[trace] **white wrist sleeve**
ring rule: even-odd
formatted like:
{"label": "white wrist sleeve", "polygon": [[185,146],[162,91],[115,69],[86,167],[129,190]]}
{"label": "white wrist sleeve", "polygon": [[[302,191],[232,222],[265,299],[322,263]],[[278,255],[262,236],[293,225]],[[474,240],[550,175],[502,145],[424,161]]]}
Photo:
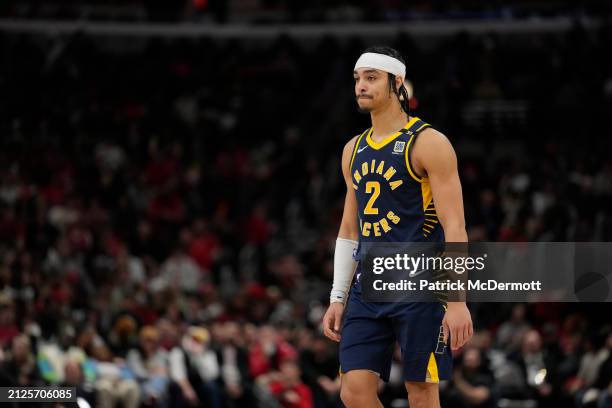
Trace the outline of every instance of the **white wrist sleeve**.
{"label": "white wrist sleeve", "polygon": [[358,263],[353,259],[353,254],[358,245],[357,241],[341,238],[337,238],[334,256],[334,272],[333,283],[330,298],[330,304],[336,302],[345,303],[348,296],[348,292]]}

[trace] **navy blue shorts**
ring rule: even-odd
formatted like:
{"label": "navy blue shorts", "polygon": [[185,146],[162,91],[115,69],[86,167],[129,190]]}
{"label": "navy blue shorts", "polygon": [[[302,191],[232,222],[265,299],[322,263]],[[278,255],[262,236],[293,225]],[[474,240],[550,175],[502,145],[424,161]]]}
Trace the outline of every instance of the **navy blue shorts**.
{"label": "navy blue shorts", "polygon": [[443,342],[442,323],[446,307],[441,303],[388,303],[368,302],[362,301],[360,284],[356,283],[352,287],[343,319],[340,346],[340,372],[344,373],[357,369],[365,369],[377,372],[384,381],[388,381],[395,344],[397,340],[401,350],[404,381],[437,383],[441,380],[450,380],[452,365],[452,356],[450,348]]}

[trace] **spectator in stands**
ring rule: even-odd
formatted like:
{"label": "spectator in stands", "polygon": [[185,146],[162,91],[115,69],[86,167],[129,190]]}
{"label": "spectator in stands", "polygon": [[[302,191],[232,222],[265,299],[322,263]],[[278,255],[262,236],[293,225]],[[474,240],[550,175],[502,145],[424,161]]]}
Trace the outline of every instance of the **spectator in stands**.
{"label": "spectator in stands", "polygon": [[[185,246],[189,243],[185,242],[180,242],[176,247],[171,256],[162,264],[160,277],[163,281],[159,281],[159,288],[163,288],[168,287],[180,290],[184,292],[191,293],[195,292],[198,288],[203,279],[203,273],[198,265],[185,251]],[[188,239],[184,236],[191,233],[185,228],[181,241],[188,241]]]}
{"label": "spectator in stands", "polygon": [[496,335],[496,346],[509,353],[518,350],[520,347],[521,340],[526,332],[531,328],[526,321],[526,309],[524,304],[517,304],[512,307],[510,320],[503,323],[499,328]]}
{"label": "spectator in stands", "polygon": [[310,387],[318,407],[336,407],[339,403],[340,378],[338,372],[338,357],[331,345],[323,335],[316,335],[312,340],[308,347],[303,348],[300,354],[300,364],[303,374],[304,382]]}
{"label": "spectator in stands", "polygon": [[113,354],[124,359],[129,351],[137,345],[137,322],[131,315],[123,314],[118,317],[112,327],[111,331],[108,335],[108,344]]}
{"label": "spectator in stands", "polygon": [[483,408],[486,407],[494,408],[496,405],[496,399],[494,385],[494,378],[488,367],[483,362],[480,350],[476,348],[470,347],[463,351],[461,365],[454,370],[453,377],[453,383],[456,391],[450,397],[448,403],[450,406],[457,407],[472,408],[479,407]]}
{"label": "spectator in stands", "polygon": [[159,335],[157,329],[153,326],[144,326],[140,331],[140,347],[129,351],[127,357],[127,363],[129,367],[135,375],[140,384],[142,397],[145,404],[150,406],[160,407],[167,403],[167,394],[169,382],[167,363],[167,354],[159,345]]}
{"label": "spectator in stands", "polygon": [[314,408],[314,403],[311,390],[300,380],[301,372],[299,366],[296,361],[290,358],[281,362],[279,371],[274,371],[264,374],[257,378],[257,382],[260,387],[267,387],[267,389],[283,408]]}
{"label": "spectator in stands", "polygon": [[597,408],[608,408],[612,407],[612,333],[609,333],[602,349],[603,354],[607,354],[607,358],[599,366],[597,372],[597,377],[593,384],[593,387],[588,390],[585,394],[586,399],[588,402],[588,397],[586,394],[590,392],[593,399],[597,398]]}
{"label": "spectator in stands", "polygon": [[12,339],[10,351],[5,354],[3,361],[0,362],[0,383],[4,386],[38,386],[40,379],[36,364],[36,360],[31,348],[31,343],[29,337],[24,334],[20,334]]}
{"label": "spectator in stands", "polygon": [[224,399],[227,405],[231,407],[238,407],[253,400],[251,381],[249,370],[249,366],[248,353],[245,347],[245,339],[241,328],[238,323],[232,321],[213,323],[213,347],[216,351],[221,371],[222,382],[224,386]]}
{"label": "spectator in stands", "polygon": [[190,326],[182,337],[180,345],[173,348],[169,354],[169,368],[171,380],[175,382],[179,389],[176,396],[176,401],[179,405],[200,403],[211,408],[221,408],[220,369],[216,353],[209,348],[210,338],[208,330],[199,326]]}
{"label": "spectator in stands", "polygon": [[0,294],[0,347],[3,347],[11,343],[12,339],[19,334],[19,330],[15,321],[15,306],[12,300],[8,298],[5,294]]}
{"label": "spectator in stands", "polygon": [[508,359],[507,353],[500,349],[492,347],[492,333],[488,330],[477,330],[470,342],[469,346],[479,350],[482,362],[482,366],[488,368],[493,374],[495,381],[495,393],[500,398],[519,401],[528,399],[530,395],[526,381],[522,374],[520,367],[514,362]]}
{"label": "spectator in stands", "polygon": [[64,368],[64,381],[60,386],[67,387],[72,387],[76,388],[76,393],[77,399],[83,399],[92,407],[96,407],[96,397],[94,389],[88,387],[83,377],[81,363],[73,359],[70,358],[66,360]]}
{"label": "spectator in stands", "polygon": [[558,362],[552,354],[542,347],[542,340],[538,331],[531,329],[524,335],[520,352],[512,354],[510,359],[518,364],[522,372],[527,384],[530,388],[532,393],[532,397],[536,399],[540,407],[553,407],[558,405],[560,397],[558,392],[557,373]]}
{"label": "spectator in stands", "polygon": [[274,327],[269,325],[265,325],[260,328],[256,329],[257,333],[257,337],[253,344],[249,348],[249,363],[251,376],[255,378],[274,370],[278,370],[282,361],[286,359],[292,359],[297,356],[296,351],[293,346],[286,341],[281,339]]}
{"label": "spectator in stands", "polygon": [[114,408],[119,402],[123,408],[137,408],[140,403],[140,388],[135,379],[134,375],[128,367],[123,359],[113,359],[109,349],[102,345],[93,348],[92,356],[96,363],[96,369],[97,379],[96,383],[97,395],[97,406],[101,408]]}

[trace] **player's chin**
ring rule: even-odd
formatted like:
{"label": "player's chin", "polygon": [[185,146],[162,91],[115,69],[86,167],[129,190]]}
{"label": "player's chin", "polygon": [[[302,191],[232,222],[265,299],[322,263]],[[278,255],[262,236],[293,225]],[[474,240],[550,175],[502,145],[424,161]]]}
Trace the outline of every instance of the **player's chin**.
{"label": "player's chin", "polygon": [[364,113],[368,113],[372,111],[372,106],[371,108],[370,100],[366,99],[359,99],[357,103],[359,112]]}

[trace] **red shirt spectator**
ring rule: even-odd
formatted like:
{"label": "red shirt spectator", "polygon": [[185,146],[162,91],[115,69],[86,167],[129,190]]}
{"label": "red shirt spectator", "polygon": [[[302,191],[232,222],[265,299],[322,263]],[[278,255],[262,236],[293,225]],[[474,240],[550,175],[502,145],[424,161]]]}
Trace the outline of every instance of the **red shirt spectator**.
{"label": "red shirt spectator", "polygon": [[294,359],[287,359],[281,363],[278,379],[273,380],[269,384],[269,388],[272,394],[275,395],[282,407],[287,408],[313,408],[314,404],[311,390],[300,379],[301,374],[299,366]]}

